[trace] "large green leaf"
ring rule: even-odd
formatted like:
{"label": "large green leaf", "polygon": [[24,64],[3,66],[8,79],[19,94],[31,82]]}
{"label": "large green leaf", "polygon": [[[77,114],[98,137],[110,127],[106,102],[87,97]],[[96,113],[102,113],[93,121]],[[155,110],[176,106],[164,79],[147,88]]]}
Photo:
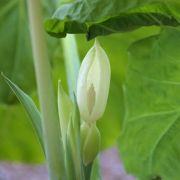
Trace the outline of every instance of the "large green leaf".
{"label": "large green leaf", "polygon": [[[34,73],[32,63],[32,59],[30,41],[28,29],[27,14],[26,15],[25,1],[21,0],[15,0],[11,1],[1,0],[0,3],[0,34],[1,38],[0,45],[0,72],[4,72],[13,82],[18,82],[19,86],[23,88],[27,92],[35,86],[34,79]],[[0,93],[0,102],[12,102],[12,97],[8,97],[10,93],[10,91],[6,84],[3,81],[0,77],[0,86],[1,84]]]}
{"label": "large green leaf", "polygon": [[42,147],[43,148],[44,148],[43,141],[42,130],[41,119],[41,115],[33,101],[30,97],[26,94],[16,85],[10,81],[7,77],[3,75],[3,77],[5,81],[9,86],[24,107],[27,113],[30,118],[33,125],[35,129],[37,134]]}
{"label": "large green leaf", "polygon": [[[35,86],[35,82],[33,66],[31,47],[28,24],[27,10],[26,5],[26,1],[22,0],[14,0],[10,1],[6,0],[0,0],[0,34],[1,38],[0,43],[0,71],[7,75],[13,82],[18,83],[18,85],[28,93],[32,91]],[[11,94],[9,89],[0,77],[0,103],[4,102],[10,104],[12,103],[17,99]],[[56,1],[58,0],[43,0],[44,16],[48,16],[55,9]],[[52,51],[57,43],[55,39],[53,40],[49,38],[48,41],[48,49],[50,49],[49,54],[51,58],[54,57],[54,51]]]}
{"label": "large green leaf", "polygon": [[137,0],[139,1],[131,0],[85,0],[87,1],[81,0],[70,3],[68,3],[59,7],[51,18],[45,22],[46,31],[51,35],[57,37],[65,37],[67,33],[71,33],[75,34],[80,33],[85,33],[88,40],[93,38],[99,35],[107,35],[113,33],[130,31],[143,26],[159,25],[160,26],[165,25],[176,26],[180,24],[178,22],[180,14],[177,9],[180,7],[180,2],[173,0],[174,1],[155,0]]}
{"label": "large green leaf", "polygon": [[126,105],[126,116],[125,128],[123,133],[119,140],[119,145],[127,170],[136,175],[138,178],[143,180],[158,177],[164,180],[180,180],[180,167],[179,163],[180,157],[180,145],[179,141],[180,137],[180,62],[180,30],[173,28],[165,28],[159,35],[150,37],[136,42],[130,48],[130,55],[126,81],[124,89]]}

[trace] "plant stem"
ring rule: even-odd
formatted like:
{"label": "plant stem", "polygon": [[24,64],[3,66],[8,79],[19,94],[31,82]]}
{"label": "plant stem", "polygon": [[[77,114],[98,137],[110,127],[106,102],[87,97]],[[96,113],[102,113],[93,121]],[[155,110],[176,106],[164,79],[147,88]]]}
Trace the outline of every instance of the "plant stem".
{"label": "plant stem", "polygon": [[46,157],[48,166],[49,176],[51,180],[60,180],[64,179],[63,175],[64,171],[64,167],[62,151],[60,132],[60,128],[54,94],[51,77],[51,71],[50,64],[48,58],[46,43],[45,38],[45,33],[43,27],[42,15],[41,10],[41,4],[40,0],[28,0],[29,24],[30,22],[31,37],[34,63],[37,83],[38,93],[40,104],[42,116],[43,142],[44,141]]}
{"label": "plant stem", "polygon": [[68,83],[69,94],[72,100],[74,100],[74,93],[76,93],[77,80],[78,76],[79,69],[80,65],[80,62],[77,48],[75,36],[73,35],[68,34],[66,37],[67,38],[62,39],[63,50],[65,59],[66,75],[67,75]]}
{"label": "plant stem", "polygon": [[[69,94],[72,100],[76,105],[76,101],[74,96],[76,92],[77,80],[79,71],[80,63],[77,47],[76,42],[75,36],[73,35],[68,34],[62,41],[62,44],[63,48],[66,71],[67,81],[68,79],[68,84]],[[81,180],[85,179],[84,175],[80,150],[80,122],[78,123],[80,117],[78,116],[74,123],[76,124],[74,128],[73,130],[72,128],[71,134],[72,136],[70,140],[72,144],[71,145],[74,164],[74,167],[76,179]]]}

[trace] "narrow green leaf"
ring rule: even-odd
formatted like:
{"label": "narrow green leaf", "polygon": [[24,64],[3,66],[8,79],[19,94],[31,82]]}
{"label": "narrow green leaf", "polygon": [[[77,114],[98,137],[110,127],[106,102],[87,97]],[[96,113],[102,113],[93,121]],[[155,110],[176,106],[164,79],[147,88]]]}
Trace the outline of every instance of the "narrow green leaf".
{"label": "narrow green leaf", "polygon": [[30,97],[26,94],[15,84],[9,80],[6,76],[2,74],[3,77],[5,81],[17,97],[21,103],[24,107],[28,115],[29,116],[37,134],[42,147],[43,148],[44,148],[43,145],[42,131],[41,120],[41,115],[33,101]]}
{"label": "narrow green leaf", "polygon": [[99,156],[97,156],[93,163],[91,173],[91,180],[101,180],[102,178],[101,179],[100,165],[100,160]]}
{"label": "narrow green leaf", "polygon": [[83,163],[81,153],[81,147],[80,130],[80,116],[76,100],[76,98],[74,95],[74,100],[75,100],[73,108],[73,112],[71,120],[69,124],[68,131],[68,139],[71,149],[72,156],[73,158],[73,162],[75,170],[76,175],[76,179],[83,180],[84,180],[85,176],[84,178]]}
{"label": "narrow green leaf", "polygon": [[73,104],[71,100],[63,89],[61,83],[61,81],[59,81],[58,84],[58,110],[60,123],[62,138],[64,142],[65,142],[68,126],[69,123],[72,115],[73,108]]}
{"label": "narrow green leaf", "polygon": [[72,151],[72,147],[68,140],[69,139],[68,134],[66,134],[66,138],[64,146],[64,154],[65,164],[66,178],[69,180],[74,180],[74,177],[76,177],[76,173],[75,170],[76,170],[74,166],[73,156]]}
{"label": "narrow green leaf", "polygon": [[[62,137],[64,150],[65,152],[65,162],[67,178],[71,180],[72,179],[73,180],[75,176],[77,180],[83,180],[84,176],[83,175],[83,169],[80,149],[80,118],[78,109],[77,104],[73,104],[70,98],[63,89],[60,81],[59,80],[58,87],[58,103],[59,117],[61,128]],[[75,98],[76,97],[72,98],[75,99]]]}

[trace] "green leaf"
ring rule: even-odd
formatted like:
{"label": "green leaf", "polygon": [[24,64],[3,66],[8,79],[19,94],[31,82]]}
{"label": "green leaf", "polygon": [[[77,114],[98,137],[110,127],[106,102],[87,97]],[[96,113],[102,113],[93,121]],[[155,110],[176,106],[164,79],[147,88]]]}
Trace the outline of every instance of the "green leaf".
{"label": "green leaf", "polygon": [[65,92],[62,87],[61,82],[60,80],[58,83],[58,110],[60,123],[62,138],[65,143],[65,141],[68,128],[72,115],[73,108],[73,104],[71,100]]}
{"label": "green leaf", "polygon": [[[26,1],[22,0],[16,0],[10,1],[4,0],[0,0],[0,33],[1,37],[0,44],[0,71],[7,75],[13,82],[18,84],[23,90],[29,94],[35,87],[35,82],[32,53],[30,38],[29,33],[27,12]],[[9,89],[1,77],[0,80],[0,103],[13,104],[16,100],[15,96],[11,94]],[[45,17],[49,16],[55,8],[57,0],[43,0],[44,14]],[[48,42],[49,55],[52,60],[52,55],[54,58],[54,53],[55,45],[57,45],[58,41],[49,37]]]}
{"label": "green leaf", "polygon": [[99,156],[97,156],[93,163],[92,168],[91,174],[91,178],[89,179],[94,180],[101,180],[102,178],[101,179],[100,165],[100,160]]}
{"label": "green leaf", "polygon": [[[148,0],[136,1],[128,0],[124,1],[116,0],[112,0],[110,3],[109,0],[80,0],[60,6],[49,20],[46,20],[45,26],[46,30],[50,35],[61,38],[66,36],[67,33],[77,34],[80,33],[85,33],[88,40],[100,35],[107,35],[113,33],[130,31],[138,28],[144,26],[149,26],[156,25],[160,26],[164,25],[175,26],[179,25],[179,17],[180,13],[172,7],[180,7],[180,3],[176,1],[171,2],[167,1],[165,2],[162,0]],[[171,4],[171,8],[169,8],[169,4]]]}
{"label": "green leaf", "polygon": [[124,162],[127,170],[136,175],[139,179],[148,180],[154,177],[159,177],[164,180],[170,180],[168,179],[178,180],[180,177],[180,168],[179,164],[180,150],[180,146],[179,142],[180,136],[179,132],[180,128],[180,53],[179,49],[180,45],[180,30],[173,28],[166,28],[158,35],[143,39],[134,43],[130,48],[129,63],[124,91],[126,104],[125,128],[123,133],[119,140],[119,145]]}
{"label": "green leaf", "polygon": [[71,155],[73,159],[73,163],[75,172],[76,179],[83,180],[84,180],[83,163],[81,153],[81,147],[80,130],[80,116],[76,100],[76,98],[74,95],[74,100],[73,111],[72,115],[68,128],[67,135],[68,139],[67,139],[70,146],[71,151]]}
{"label": "green leaf", "polygon": [[75,176],[76,178],[76,174],[74,166],[73,159],[72,148],[68,140],[68,136],[66,136],[66,140],[64,146],[64,157],[65,163],[66,179],[73,180],[74,178]]}
{"label": "green leaf", "polygon": [[68,127],[71,122],[72,113],[73,109],[73,104],[71,100],[63,89],[62,85],[60,80],[58,83],[58,110],[60,125],[61,130],[62,142],[64,152],[64,156],[65,172],[66,179],[73,180],[74,175],[75,177],[75,172],[73,164],[73,159],[71,149],[71,147],[69,143],[69,137],[67,131],[68,131]]}
{"label": "green leaf", "polygon": [[[80,118],[78,109],[77,104],[73,104],[73,103],[70,98],[63,89],[61,83],[61,81],[59,81],[58,86],[58,105],[59,117],[62,135],[63,147],[64,145],[65,161],[67,179],[71,179],[73,180],[75,176],[77,178],[75,179],[83,180],[83,171],[81,155],[80,140]],[[73,99],[75,100],[75,96]]]}
{"label": "green leaf", "polygon": [[[0,46],[1,51],[0,52],[0,72],[4,72],[13,82],[18,83],[20,87],[21,87],[27,92],[35,86],[34,73],[33,69],[32,60],[30,41],[28,29],[27,15],[26,12],[25,1],[21,0],[15,0],[11,1],[1,0],[0,3],[0,33],[1,37]],[[9,89],[2,79],[0,77],[0,84],[2,88],[0,88],[0,102],[11,103],[15,100],[14,96],[9,97],[10,91]]]}
{"label": "green leaf", "polygon": [[5,81],[17,97],[21,103],[24,107],[28,115],[29,116],[37,134],[42,147],[43,148],[44,148],[43,143],[42,131],[41,120],[41,115],[36,106],[30,97],[26,94],[16,85],[9,80],[6,76],[2,74],[3,77]]}

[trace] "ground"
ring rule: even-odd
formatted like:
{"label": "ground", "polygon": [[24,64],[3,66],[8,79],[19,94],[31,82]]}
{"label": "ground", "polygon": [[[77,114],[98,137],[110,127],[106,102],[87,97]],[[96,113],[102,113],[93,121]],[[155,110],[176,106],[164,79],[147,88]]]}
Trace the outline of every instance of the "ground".
{"label": "ground", "polygon": [[[47,171],[46,167],[43,165],[28,165],[12,163],[5,162],[1,162],[0,165],[0,180],[48,180]],[[102,180],[134,180],[136,179],[132,176],[128,175],[125,171],[123,166],[119,158],[117,149],[115,148],[111,148],[102,152],[100,158],[101,160],[101,164]]]}

